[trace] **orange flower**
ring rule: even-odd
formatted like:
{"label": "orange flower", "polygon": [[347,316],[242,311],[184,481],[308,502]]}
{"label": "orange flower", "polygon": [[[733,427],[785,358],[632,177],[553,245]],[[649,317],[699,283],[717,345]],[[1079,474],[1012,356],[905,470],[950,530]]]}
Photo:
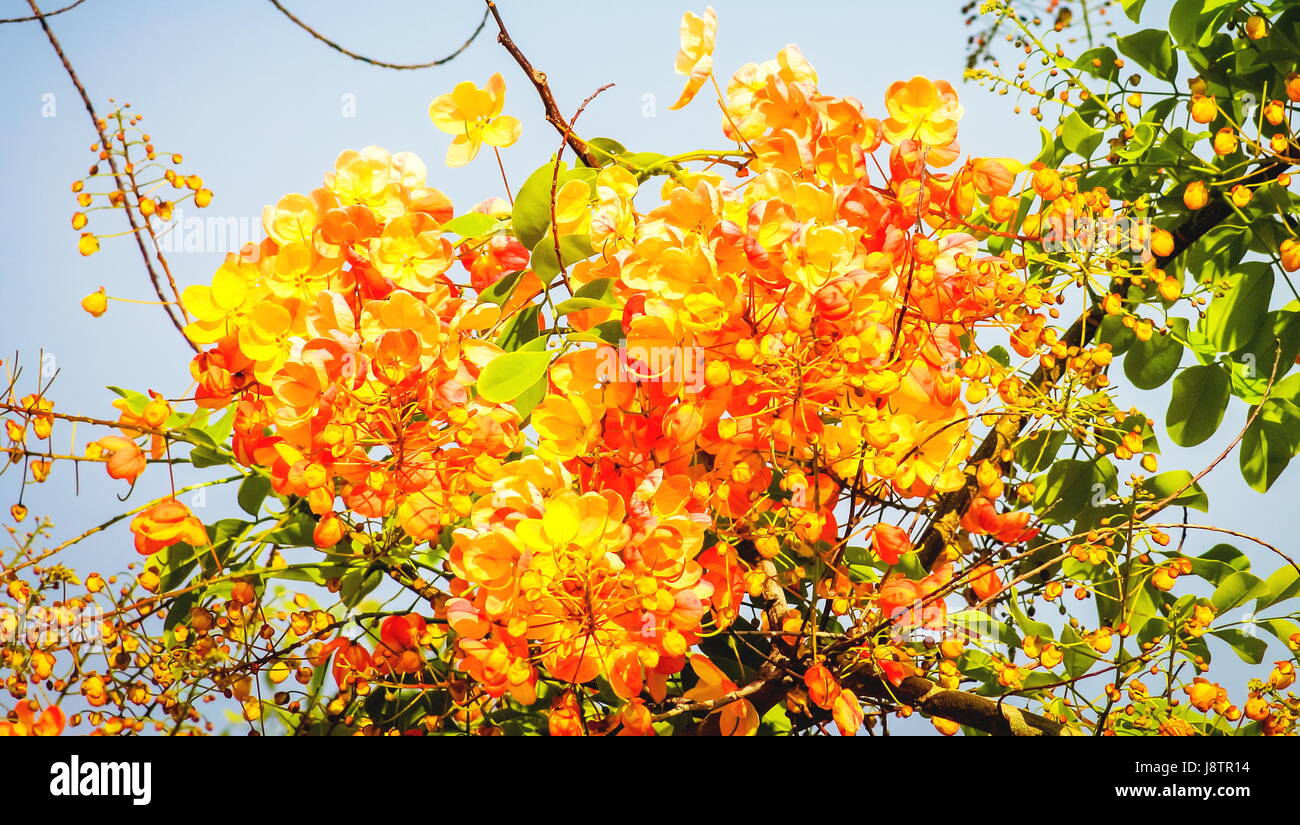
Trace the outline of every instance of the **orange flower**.
{"label": "orange flower", "polygon": [[688,76],[688,81],[679,98],[669,109],[675,110],[684,107],[692,100],[712,73],[713,67],[713,51],[715,46],[718,17],[711,6],[706,9],[703,18],[688,11],[683,16],[680,28],[680,48],[675,61],[675,73]]}
{"label": "orange flower", "polygon": [[890,565],[897,564],[901,556],[912,550],[912,543],[907,533],[899,527],[885,523],[881,523],[872,528],[873,548],[880,559]]}
{"label": "orange flower", "polygon": [[961,525],[963,529],[975,534],[991,535],[1006,544],[1015,544],[1029,541],[1037,535],[1040,530],[1028,526],[1029,514],[1025,512],[998,514],[992,501],[985,497],[981,496],[974,499],[962,519]]}
{"label": "orange flower", "polygon": [[346,533],[346,526],[340,518],[334,513],[328,513],[319,520],[313,531],[313,541],[316,547],[323,549],[327,549],[336,545]]}
{"label": "orange flower", "polygon": [[140,448],[134,441],[118,436],[108,436],[96,442],[101,449],[109,453],[106,466],[108,474],[111,478],[126,480],[132,483],[142,474],[146,466],[146,459]]}
{"label": "orange flower", "polygon": [[1003,585],[994,567],[984,564],[976,567],[969,574],[972,589],[977,598],[982,602],[989,600],[1000,592],[1001,592]]}
{"label": "orange flower", "polygon": [[551,736],[581,736],[585,734],[581,713],[576,699],[571,692],[567,691],[553,703],[550,711],[548,723],[548,729]]}
{"label": "orange flower", "polygon": [[864,718],[864,712],[860,702],[852,691],[842,690],[837,693],[834,701],[832,711],[833,717],[841,736],[853,736],[862,725]]}
{"label": "orange flower", "polygon": [[823,709],[830,709],[841,691],[839,682],[824,664],[819,663],[811,667],[805,672],[804,681],[808,689],[808,695],[810,700]]}
{"label": "orange flower", "polygon": [[388,616],[381,624],[380,636],[381,640],[374,653],[375,664],[381,672],[404,673],[417,673],[423,666],[423,658],[421,652],[421,640],[427,631],[427,624],[424,618],[415,613],[399,616]]}
{"label": "orange flower", "polygon": [[51,705],[45,708],[37,718],[36,713],[40,706],[33,700],[25,700],[18,703],[16,710],[18,722],[0,721],[0,736],[58,736],[63,730],[67,721],[59,705]]}
{"label": "orange flower", "polygon": [[894,145],[913,139],[928,147],[945,147],[955,141],[958,121],[963,113],[956,93],[950,84],[945,81],[933,82],[924,77],[917,76],[906,82],[894,82],[886,93],[886,106],[891,116],[882,122],[885,140]]}
{"label": "orange flower", "polygon": [[[693,654],[688,661],[700,680],[695,687],[685,693],[684,697],[691,701],[709,701],[722,699],[728,693],[737,690],[737,686],[707,657],[702,654]],[[758,713],[748,699],[743,698],[726,703],[718,711],[720,732],[726,736],[748,736],[756,734],[759,724]]]}
{"label": "orange flower", "polygon": [[1199,710],[1205,712],[1210,710],[1219,699],[1223,689],[1218,685],[1200,677],[1196,677],[1192,684],[1185,686],[1183,691],[1188,694],[1190,703]]}
{"label": "orange flower", "polygon": [[1285,690],[1295,683],[1295,662],[1283,660],[1275,662],[1275,667],[1271,672],[1269,676],[1269,682],[1272,687],[1277,690]]}
{"label": "orange flower", "polygon": [[652,713],[641,698],[632,698],[620,713],[619,718],[622,728],[617,735],[621,736],[654,736]]}
{"label": "orange flower", "polygon": [[142,555],[150,555],[182,541],[195,547],[208,545],[208,536],[202,523],[185,505],[173,498],[169,498],[156,503],[135,517],[129,526],[135,537],[135,549]]}

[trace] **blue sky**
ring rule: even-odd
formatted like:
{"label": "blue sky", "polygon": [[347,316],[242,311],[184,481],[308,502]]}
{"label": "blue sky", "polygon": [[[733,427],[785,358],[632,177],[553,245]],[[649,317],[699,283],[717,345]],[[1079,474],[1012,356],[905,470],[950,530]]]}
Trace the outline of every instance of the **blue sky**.
{"label": "blue sky", "polygon": [[[258,222],[262,207],[286,193],[316,188],[340,151],[374,144],[423,156],[432,181],[462,210],[503,191],[489,155],[460,170],[441,166],[448,139],[427,118],[428,102],[465,78],[480,83],[499,70],[508,84],[506,111],[524,121],[523,138],[502,154],[513,187],[554,152],[558,141],[529,85],[489,29],[464,54],[446,66],[407,73],[376,68],[347,59],[311,38],[262,0],[183,4],[165,0],[92,0],[50,22],[102,114],[110,97],[131,102],[161,151],[184,153],[183,170],[201,174],[216,196],[205,216]],[[0,173],[9,193],[0,233],[6,313],[0,327],[0,359],[18,351],[33,370],[43,350],[61,372],[50,395],[63,411],[112,418],[110,384],[177,394],[189,384],[188,350],[157,308],[116,303],[98,320],[79,311],[79,298],[103,284],[111,295],[142,299],[152,297],[131,239],[109,239],[94,257],[81,258],[69,220],[75,206],[68,185],[87,170],[95,137],[80,102],[37,23],[0,26],[5,83],[0,84],[0,111],[7,113]],[[883,92],[892,81],[920,74],[953,81],[963,99],[962,149],[971,154],[1030,158],[1038,152],[1038,125],[1010,113],[1012,101],[961,83],[967,33],[958,0],[928,0],[922,3],[713,0],[721,22],[714,65],[723,79],[744,62],[767,59],[788,42],[797,43],[819,72],[824,90],[859,97],[871,113],[883,112]],[[616,83],[587,109],[578,127],[583,136],[613,136],[632,149],[665,152],[724,145],[707,92],[685,111],[668,111],[683,82],[672,70],[682,3],[502,0],[501,11],[516,40],[549,79],[566,113],[603,83]],[[361,53],[393,62],[422,62],[455,49],[479,22],[478,2],[286,0],[286,5],[322,32]],[[1300,470],[1293,468],[1266,497],[1253,492],[1239,479],[1235,452],[1205,484],[1214,507],[1206,522],[1259,534],[1287,548],[1296,521],[1285,504],[1300,495]],[[67,537],[118,512],[121,487],[95,466],[82,473],[80,497],[74,497],[70,468],[58,465],[48,484],[28,490],[28,507],[56,519],[55,537]],[[135,558],[124,525],[83,545],[76,555],[106,573]],[[1205,466],[1242,424],[1245,408],[1236,401],[1219,435],[1195,450],[1166,449],[1161,468]],[[171,255],[181,285],[208,281],[225,249]],[[147,472],[131,502],[166,492],[165,476]],[[1263,576],[1276,569],[1276,561],[1241,543]],[[1141,395],[1150,416],[1163,421],[1164,395]],[[16,493],[17,473],[0,478],[4,510]],[[233,491],[206,497],[214,515],[228,508]],[[0,0],[0,17],[26,14],[24,2]],[[1218,539],[1193,533],[1187,546],[1197,553]],[[113,232],[109,218],[94,217],[90,229]]]}

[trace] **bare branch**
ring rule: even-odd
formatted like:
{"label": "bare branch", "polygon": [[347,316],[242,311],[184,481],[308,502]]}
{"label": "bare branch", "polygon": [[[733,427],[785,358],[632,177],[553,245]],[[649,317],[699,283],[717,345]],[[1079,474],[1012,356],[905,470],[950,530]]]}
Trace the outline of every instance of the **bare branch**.
{"label": "bare branch", "polygon": [[30,16],[24,17],[4,19],[0,19],[0,24],[4,24],[30,22],[44,19],[58,15],[71,10],[81,5],[86,0],[76,0],[76,1],[64,7],[51,12],[39,13]]}
{"label": "bare branch", "polygon": [[443,57],[425,63],[411,64],[399,64],[377,60],[354,52],[321,34],[289,11],[277,0],[270,0],[273,6],[290,20],[312,36],[333,49],[350,58],[378,67],[399,70],[415,70],[439,66],[449,62],[457,57],[471,45],[485,27],[488,15],[486,11],[477,27],[465,42],[453,52]]}
{"label": "bare branch", "polygon": [[[102,121],[98,116],[84,87],[35,0],[27,1],[80,96],[98,135],[117,187],[121,191],[126,191],[130,188],[121,173],[111,149],[111,144]],[[128,203],[125,210],[132,232],[156,293],[168,317],[189,346],[198,353],[199,349],[184,333],[184,326],[172,309],[172,303],[165,297],[159,277],[142,236],[142,228],[138,223],[134,212]]]}
{"label": "bare branch", "polygon": [[496,22],[499,30],[497,40],[511,55],[532,83],[541,98],[546,114],[546,118],[560,133],[568,145],[581,159],[585,165],[595,168],[600,165],[594,158],[585,142],[572,133],[572,127],[565,119],[550,88],[546,74],[535,68],[510,36],[493,0],[485,0],[488,10]]}

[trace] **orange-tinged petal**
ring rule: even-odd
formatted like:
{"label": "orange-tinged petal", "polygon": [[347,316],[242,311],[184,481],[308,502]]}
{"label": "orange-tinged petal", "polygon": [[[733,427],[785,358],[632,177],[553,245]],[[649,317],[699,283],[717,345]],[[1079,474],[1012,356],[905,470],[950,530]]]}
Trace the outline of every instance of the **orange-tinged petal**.
{"label": "orange-tinged petal", "polygon": [[689,77],[687,84],[679,98],[670,108],[675,110],[686,106],[694,97],[712,72],[713,64],[713,52],[716,40],[717,18],[715,11],[709,6],[702,17],[690,12],[683,14],[680,30],[681,45],[675,60],[675,72]]}

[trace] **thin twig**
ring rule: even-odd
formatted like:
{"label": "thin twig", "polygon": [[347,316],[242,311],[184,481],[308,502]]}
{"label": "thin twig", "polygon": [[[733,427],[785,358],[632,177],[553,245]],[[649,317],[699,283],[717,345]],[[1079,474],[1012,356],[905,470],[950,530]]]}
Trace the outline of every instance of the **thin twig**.
{"label": "thin twig", "polygon": [[352,51],[324,36],[286,9],[278,0],[270,0],[273,6],[294,23],[321,42],[350,58],[378,67],[399,70],[415,70],[439,66],[449,62],[457,57],[471,45],[485,27],[488,15],[486,11],[475,30],[461,46],[448,55],[425,63],[411,64],[396,64],[370,58]]}
{"label": "thin twig", "polygon": [[86,0],[76,0],[76,1],[62,8],[50,12],[38,13],[31,16],[15,18],[0,19],[0,24],[6,24],[28,22],[44,19],[58,15],[71,10],[81,5]]}
{"label": "thin twig", "polygon": [[564,136],[565,141],[588,167],[596,168],[600,165],[591,153],[585,142],[572,133],[572,128],[564,118],[549,86],[547,75],[534,67],[510,36],[493,0],[485,0],[489,12],[495,20],[499,30],[497,40],[512,56],[538,92],[544,106],[546,119]]}
{"label": "thin twig", "polygon": [[[28,0],[29,5],[79,94],[97,132],[118,190],[125,191],[129,188],[121,175],[103,122],[98,116],[87,92],[35,0]],[[159,276],[153,264],[135,215],[129,203],[123,203],[132,232],[158,298],[164,305],[163,309],[184,340],[197,353],[201,349],[185,335],[183,323],[174,313],[164,294]]]}
{"label": "thin twig", "polygon": [[558,184],[563,154],[574,125],[585,109],[597,96],[615,84],[609,83],[600,87],[584,100],[575,113],[571,121],[567,125],[555,158],[551,183],[550,200],[551,234],[558,267],[566,287],[572,292],[566,267],[563,258],[558,227],[556,223],[556,205]]}

